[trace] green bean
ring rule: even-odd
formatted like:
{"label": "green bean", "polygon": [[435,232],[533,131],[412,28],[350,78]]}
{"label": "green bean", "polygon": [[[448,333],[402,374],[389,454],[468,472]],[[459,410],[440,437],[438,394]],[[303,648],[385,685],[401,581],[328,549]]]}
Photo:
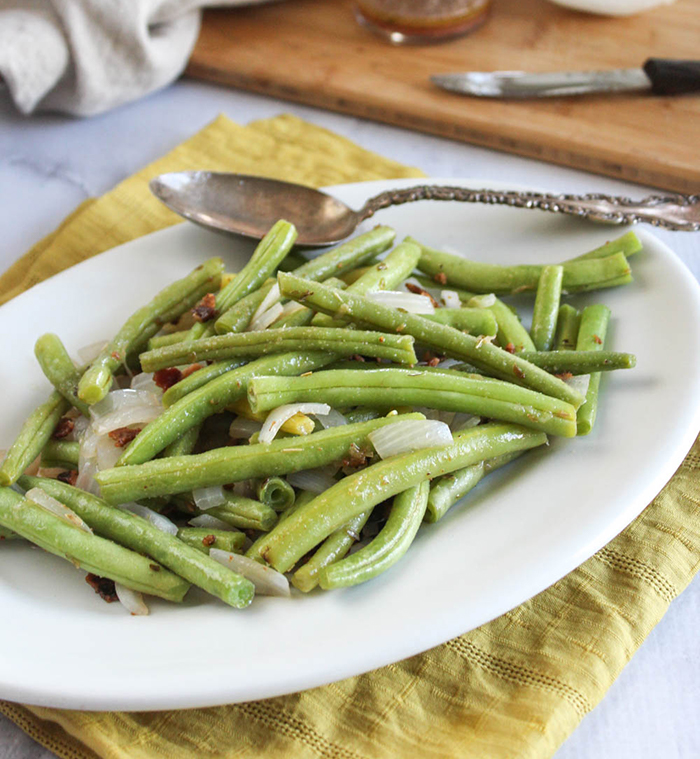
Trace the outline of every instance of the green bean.
{"label": "green bean", "polygon": [[526,351],[521,355],[534,364],[555,374],[570,373],[574,375],[588,374],[592,372],[599,372],[633,368],[636,364],[636,359],[633,354],[601,350],[599,345],[596,349],[576,351],[565,350],[531,353]]}
{"label": "green bean", "polygon": [[144,464],[118,467],[100,472],[96,475],[104,498],[111,503],[122,503],[147,497],[182,493],[201,488],[299,471],[329,464],[343,459],[354,446],[367,445],[367,435],[374,430],[398,420],[424,418],[419,413],[379,419],[359,424],[350,424],[332,428],[303,437],[276,439],[272,442],[222,448],[195,455],[165,458],[148,461]]}
{"label": "green bean", "polygon": [[12,530],[1,525],[0,526],[0,541],[8,540],[24,540],[24,538]]}
{"label": "green bean", "polygon": [[498,330],[497,339],[500,346],[504,348],[510,345],[517,354],[527,350],[535,350],[534,344],[530,336],[527,331],[523,326],[518,316],[509,306],[497,298],[495,302],[489,309],[495,316],[498,326]]}
{"label": "green bean", "polygon": [[189,583],[139,554],[113,542],[83,530],[8,488],[0,488],[0,523],[47,551],[65,559],[77,567],[94,574],[111,579],[135,590],[177,602],[181,601],[189,587]]}
{"label": "green bean", "polygon": [[208,360],[221,361],[247,357],[259,357],[263,355],[310,351],[323,351],[340,356],[362,355],[390,360],[396,363],[415,364],[417,360],[413,347],[414,339],[409,336],[388,335],[372,331],[349,330],[344,328],[292,327],[284,330],[264,330],[242,333],[231,333],[165,347],[140,354],[141,364],[145,371],[153,371],[182,364]]}
{"label": "green bean", "polygon": [[277,512],[282,512],[289,508],[295,501],[295,492],[293,487],[285,480],[277,475],[260,480],[256,485],[257,496],[260,501],[273,509]]}
{"label": "green bean", "polygon": [[110,506],[102,499],[56,480],[40,478],[22,477],[21,484],[23,488],[39,487],[71,508],[98,534],[115,541],[137,552],[146,554],[181,577],[236,608],[243,608],[251,603],[254,593],[254,587],[250,581],[220,565],[208,556],[183,543],[171,534],[163,532],[139,516]]}
{"label": "green bean", "polygon": [[[418,267],[423,272],[432,276],[444,273],[449,286],[463,287],[469,290],[482,293],[509,294],[536,290],[543,265],[526,265],[506,266],[470,261],[460,256],[438,251],[418,243],[421,248],[421,257]],[[629,276],[630,270],[624,253],[619,252],[604,258],[593,258],[564,263],[562,287],[567,293],[577,292],[590,287],[601,288],[609,286],[609,282],[618,281]]]}
{"label": "green bean", "polygon": [[[592,351],[604,353],[603,349],[610,318],[610,311],[605,305],[591,305],[582,310],[580,327],[577,340],[577,350]],[[585,401],[577,415],[577,423],[579,427],[578,435],[585,435],[590,433],[595,423],[597,412],[601,375],[598,371],[591,373]]]}
{"label": "green bean", "polygon": [[54,466],[74,470],[78,468],[80,443],[76,442],[50,439],[43,448],[41,454],[41,463],[42,467]]}
{"label": "green bean", "polygon": [[73,406],[85,416],[89,416],[89,406],[78,398],[76,391],[82,374],[82,370],[77,369],[57,334],[43,334],[35,343],[35,355],[44,374],[58,392]]}
{"label": "green bean", "polygon": [[353,586],[372,579],[390,568],[402,558],[415,538],[425,513],[430,490],[429,481],[425,481],[395,496],[387,522],[377,536],[367,545],[349,557],[325,567],[319,573],[319,585],[325,589]]}
{"label": "green bean", "polygon": [[166,457],[174,456],[189,455],[193,453],[197,444],[199,436],[203,425],[199,424],[186,430],[182,435],[167,446],[163,451],[163,456]]}
{"label": "green bean", "polygon": [[[363,275],[347,288],[349,292],[362,295],[382,290],[392,290],[409,277],[417,264],[420,257],[420,249],[412,243],[403,242],[396,247],[384,260],[369,268]],[[337,326],[343,322],[324,314],[316,314],[312,320],[312,325],[322,327]]]}
{"label": "green bean", "polygon": [[278,517],[275,511],[269,506],[259,501],[227,492],[225,493],[226,503],[220,506],[214,507],[204,512],[232,526],[242,529],[252,529],[268,531],[277,523]]}
{"label": "green bean", "polygon": [[189,334],[189,330],[182,330],[159,335],[155,335],[154,337],[150,338],[147,344],[147,349],[150,350],[168,345],[174,344],[186,339]]}
{"label": "green bean", "polygon": [[455,433],[453,444],[394,456],[366,468],[341,480],[274,528],[258,548],[259,555],[278,571],[285,572],[291,569],[301,557],[353,517],[371,508],[382,501],[424,481],[465,467],[476,462],[513,451],[531,448],[546,442],[546,435],[516,425],[491,423]]}
{"label": "green bean", "polygon": [[[311,309],[301,306],[301,307],[277,319],[270,325],[269,329],[284,329],[292,327],[300,327],[310,325],[316,314]],[[332,277],[323,281],[329,286],[340,289],[346,289],[347,285],[342,280]],[[329,326],[345,326],[341,321],[339,325],[332,324]]]}
{"label": "green bean", "polygon": [[143,345],[162,328],[163,324],[173,320],[197,303],[205,294],[218,287],[223,269],[223,262],[218,258],[213,258],[198,267],[186,277],[171,284],[165,288],[148,304],[137,311],[126,321],[112,341],[108,343],[81,378],[78,387],[78,397],[90,406],[103,399],[111,387],[114,372],[123,364],[129,354]]}
{"label": "green bean", "polygon": [[631,231],[623,235],[610,241],[599,247],[586,253],[570,259],[567,262],[604,258],[621,251],[627,257],[642,250],[643,245],[635,233]]}
{"label": "green bean", "polygon": [[560,380],[519,357],[492,345],[487,339],[474,337],[447,326],[373,302],[364,297],[342,292],[286,274],[279,273],[280,289],[283,294],[301,302],[309,303],[316,309],[354,322],[373,326],[392,333],[405,333],[441,354],[467,361],[495,376],[552,396],[568,402],[577,407],[583,402],[581,395]]}
{"label": "green bean", "polygon": [[531,330],[531,335],[537,351],[547,351],[551,350],[554,339],[557,318],[561,297],[564,267],[560,265],[543,266],[539,279],[535,299]]}
{"label": "green bean", "polygon": [[580,313],[572,306],[568,304],[564,304],[559,307],[554,345],[554,350],[575,350],[576,344],[580,321]]}
{"label": "green bean", "polygon": [[291,271],[300,267],[308,263],[308,259],[306,258],[298,252],[291,252],[278,264],[278,269],[284,271]]}
{"label": "green bean", "polygon": [[232,369],[182,398],[170,406],[156,419],[145,427],[126,449],[119,460],[117,465],[140,464],[149,460],[192,427],[199,425],[207,418],[223,411],[237,399],[245,396],[249,378],[261,373],[267,374],[286,373],[298,374],[319,368],[333,360],[333,354],[313,353],[275,355],[259,359],[236,369]]}
{"label": "green bean", "polygon": [[242,553],[247,538],[243,532],[202,528],[185,527],[178,530],[177,537],[186,544],[199,551],[208,555],[211,547],[233,553]]}
{"label": "green bean", "polygon": [[434,314],[424,316],[426,319],[450,326],[461,331],[465,331],[478,336],[496,336],[498,332],[497,320],[492,311],[488,309],[478,308],[438,308]]}
{"label": "green bean", "polygon": [[358,423],[372,420],[387,415],[382,413],[382,411],[377,409],[363,408],[361,407],[345,412],[344,416],[349,424]]}
{"label": "green bean", "polygon": [[232,370],[241,367],[250,362],[246,359],[238,359],[218,362],[205,366],[189,375],[167,389],[163,395],[162,401],[165,408],[167,408],[182,398],[207,384],[211,381]]}
{"label": "green bean", "polygon": [[17,437],[8,451],[5,459],[0,466],[0,486],[8,486],[14,484],[21,475],[40,454],[42,450],[51,437],[57,425],[64,413],[70,408],[70,404],[58,391],[54,391],[46,402],[37,407],[25,421]]}
{"label": "green bean", "polygon": [[[353,544],[359,540],[361,531],[372,513],[372,508],[350,519],[350,520],[328,536],[306,563],[295,572],[291,579],[292,584],[303,592],[309,592],[319,584],[319,574],[323,568],[341,559],[346,556]],[[252,556],[255,557],[255,544],[251,548]]]}
{"label": "green bean", "polygon": [[392,404],[399,406],[425,406],[436,409],[469,413],[489,418],[516,423],[551,434],[572,437],[576,435],[576,411],[570,404],[539,393],[498,380],[475,378],[448,372],[403,371],[389,368],[360,371],[354,370],[330,370],[313,373],[302,377],[256,377],[248,383],[249,402],[254,411],[265,411],[285,404],[303,402],[325,402],[334,407],[345,407],[358,405],[383,408]]}
{"label": "green bean", "polygon": [[[283,512],[279,514],[279,519],[278,523],[288,517],[301,507],[315,498],[316,494],[309,491],[301,491],[296,497],[295,502]],[[255,549],[257,545],[262,543],[263,539],[265,538],[265,534],[263,534],[254,541],[246,553],[248,557],[257,560],[263,564],[262,559],[256,554]]]}
{"label": "green bean", "polygon": [[438,522],[452,506],[474,488],[486,474],[505,465],[521,455],[524,451],[515,451],[495,458],[486,460],[444,476],[433,482],[431,486],[424,521],[430,523]]}
{"label": "green bean", "polygon": [[262,284],[260,288],[243,297],[218,318],[214,328],[216,333],[222,334],[230,332],[242,332],[247,329],[254,315],[277,281],[271,278]]}

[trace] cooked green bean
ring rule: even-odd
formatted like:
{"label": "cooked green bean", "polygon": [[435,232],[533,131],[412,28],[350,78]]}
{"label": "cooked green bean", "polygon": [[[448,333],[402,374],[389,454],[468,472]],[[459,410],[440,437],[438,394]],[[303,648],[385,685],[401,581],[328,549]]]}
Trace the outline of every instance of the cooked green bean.
{"label": "cooked green bean", "polygon": [[372,579],[390,568],[403,557],[413,541],[422,522],[426,510],[430,486],[429,481],[425,480],[419,484],[395,496],[387,522],[377,536],[367,545],[351,556],[322,568],[319,573],[319,585],[325,589],[353,586]]}
{"label": "cooked green bean", "polygon": [[192,427],[199,425],[207,418],[223,411],[237,399],[245,396],[249,379],[258,374],[292,373],[297,374],[316,369],[332,361],[334,356],[326,353],[314,352],[299,354],[281,354],[262,358],[227,372],[185,396],[170,406],[156,419],[147,425],[127,447],[117,465],[140,464],[149,460]]}
{"label": "cooked green bean", "polygon": [[168,445],[163,451],[163,456],[166,457],[174,456],[189,455],[193,453],[195,449],[201,430],[201,424],[188,429],[177,439]]}
{"label": "cooked green bean", "polygon": [[521,455],[524,451],[515,451],[498,457],[481,462],[457,471],[433,481],[431,485],[427,508],[424,519],[425,522],[432,523],[439,521],[455,503],[461,499],[477,485],[486,474],[505,465]]}
{"label": "cooked green bean", "polygon": [[41,451],[41,463],[42,467],[62,467],[68,469],[78,469],[80,444],[77,442],[50,439]]}
{"label": "cooked green bean", "polygon": [[533,353],[529,352],[523,352],[522,356],[534,364],[555,374],[570,373],[574,375],[588,374],[592,372],[599,372],[633,368],[636,364],[636,358],[633,354],[601,350],[599,345],[597,349],[583,350],[576,350],[546,351]]}
{"label": "cooked green bean", "polygon": [[[418,243],[421,248],[421,257],[418,268],[429,276],[445,275],[448,287],[455,286],[482,293],[509,294],[536,290],[543,265],[525,265],[507,266],[471,261],[456,255],[438,251]],[[576,292],[591,288],[601,288],[610,286],[611,281],[618,285],[621,278],[629,278],[630,270],[624,253],[618,252],[604,258],[591,258],[564,263],[562,289],[569,293]]]}
{"label": "cooked green bean", "polygon": [[10,529],[0,525],[0,541],[6,540],[10,541],[19,540],[24,540],[22,536]]}
{"label": "cooked green bean", "polygon": [[554,338],[558,313],[561,297],[564,267],[560,265],[551,265],[543,267],[539,278],[535,300],[531,329],[531,334],[534,345],[538,351],[547,351],[551,350]]}
{"label": "cooked green bean", "polygon": [[575,350],[580,321],[580,313],[572,306],[568,304],[564,304],[559,307],[554,345],[554,350]]}
{"label": "cooked green bean", "polygon": [[159,495],[169,495],[191,491],[195,489],[311,469],[341,460],[355,446],[367,445],[367,435],[374,430],[400,420],[423,418],[421,414],[408,414],[331,428],[302,437],[276,439],[272,442],[222,448],[195,455],[155,459],[139,465],[115,467],[96,474],[104,498],[111,503],[121,503]]}
{"label": "cooked green bean", "polygon": [[[301,491],[296,497],[295,502],[283,512],[279,514],[279,518],[278,523],[288,517],[301,507],[315,498],[317,494],[307,491]],[[262,563],[262,561],[255,552],[255,547],[265,538],[265,534],[261,534],[252,544],[246,553],[248,557],[257,560]]]}
{"label": "cooked green bean", "polygon": [[[606,306],[598,304],[589,306],[582,311],[577,343],[577,350],[591,351],[598,352],[602,355],[606,336],[610,320],[610,311]],[[579,427],[578,435],[585,435],[590,433],[595,423],[597,412],[601,374],[598,370],[591,373],[585,401],[577,415],[577,423]]]}
{"label": "cooked green bean", "polygon": [[450,326],[461,331],[465,331],[477,336],[496,336],[498,332],[498,324],[496,318],[491,310],[482,308],[440,308],[430,315],[423,315],[426,319]]}
{"label": "cooked green bean", "polygon": [[8,488],[0,488],[0,523],[47,551],[67,560],[77,567],[91,573],[111,579],[137,591],[178,602],[182,600],[189,587],[188,582],[137,553],[113,542],[83,530]]}
{"label": "cooked green bean", "polygon": [[155,336],[149,339],[147,346],[148,351],[167,345],[171,345],[181,341],[187,339],[189,334],[189,330],[181,330],[177,331]]}
{"label": "cooked green bean", "polygon": [[7,453],[6,457],[0,466],[0,486],[8,486],[14,484],[21,475],[40,454],[44,447],[51,437],[57,425],[64,413],[70,408],[70,404],[58,391],[54,391],[46,402],[37,407],[25,421],[17,437]]}
{"label": "cooked green bean", "polygon": [[202,367],[173,385],[164,392],[162,400],[164,407],[167,408],[185,396],[209,383],[209,382],[234,369],[236,369],[250,362],[248,359],[238,359],[220,362],[216,362],[207,366]]}
{"label": "cooked green bean", "polygon": [[643,245],[635,233],[631,231],[623,235],[610,241],[595,249],[583,254],[567,260],[569,262],[601,258],[605,258],[615,253],[622,252],[627,257],[642,250]]}
{"label": "cooked green bean", "polygon": [[162,290],[151,302],[134,313],[124,324],[113,339],[108,343],[81,378],[78,387],[78,397],[87,404],[92,405],[103,399],[111,387],[114,372],[125,362],[128,354],[146,344],[162,327],[165,323],[172,321],[194,305],[205,295],[218,287],[223,269],[223,262],[218,258],[213,258],[198,267],[186,277],[173,283]]}
{"label": "cooked green bean", "polygon": [[[310,325],[316,314],[310,309],[300,305],[299,308],[278,318],[270,325],[269,329],[285,329],[293,327],[301,327]],[[347,285],[341,280],[334,277],[323,280],[327,286],[334,287],[341,289],[346,289]],[[338,324],[332,324],[329,326],[344,326],[343,321]]]}
{"label": "cooked green bean", "polygon": [[537,446],[546,442],[546,435],[526,429],[518,425],[491,423],[455,433],[453,444],[390,457],[341,480],[291,516],[278,524],[258,547],[259,555],[278,571],[285,572],[290,570],[300,558],[353,517],[371,508],[382,501],[424,481],[465,467],[484,459]]}
{"label": "cooked green bean", "polygon": [[222,566],[209,557],[183,543],[174,536],[160,530],[137,515],[110,506],[102,499],[58,481],[42,478],[25,477],[20,481],[23,488],[39,487],[71,508],[97,533],[137,552],[146,554],[188,581],[236,608],[243,608],[251,603],[254,593],[254,587],[250,581]]}
{"label": "cooked green bean", "polygon": [[185,527],[178,530],[177,537],[186,544],[208,555],[211,547],[233,553],[242,553],[247,538],[243,532],[202,528]]}
{"label": "cooked green bean", "polygon": [[242,332],[247,329],[254,315],[272,288],[276,283],[276,279],[270,279],[262,284],[260,288],[243,297],[218,318],[215,324],[215,332],[221,334],[231,332]]}
{"label": "cooked green bean", "polygon": [[278,476],[271,476],[260,480],[256,485],[257,496],[260,501],[273,509],[277,512],[282,512],[289,508],[295,501],[295,492],[293,487],[285,480]]}
{"label": "cooked green bean", "polygon": [[35,355],[44,374],[54,387],[69,403],[80,411],[85,416],[89,416],[89,406],[79,399],[76,392],[82,373],[74,364],[63,344],[57,335],[49,333],[41,336],[35,344]]}
{"label": "cooked green bean", "polygon": [[392,404],[399,406],[425,406],[436,409],[469,413],[489,418],[516,423],[551,434],[572,437],[576,435],[576,411],[569,403],[503,381],[464,376],[456,372],[405,371],[400,369],[387,368],[363,370],[329,370],[312,373],[302,377],[256,377],[248,383],[249,402],[254,411],[266,411],[286,404],[302,402],[325,402],[334,407],[349,407],[357,405],[384,408]]}
{"label": "cooked green bean", "polygon": [[515,353],[521,353],[522,351],[535,350],[534,344],[529,334],[522,324],[518,315],[507,304],[497,298],[495,302],[489,309],[495,316],[498,326],[497,341],[502,348],[511,347]]}
{"label": "cooked green bean", "polygon": [[[372,508],[353,517],[353,518],[329,535],[306,563],[295,572],[291,579],[292,584],[303,592],[309,592],[319,584],[319,574],[323,568],[344,558],[354,544],[359,540],[361,532],[372,512]],[[255,543],[251,548],[251,557],[255,557]]]}
{"label": "cooked green bean", "polygon": [[259,501],[227,492],[225,493],[226,504],[209,509],[205,512],[196,512],[210,515],[237,528],[261,530],[267,532],[277,523],[278,517],[275,511],[269,506]]}
{"label": "cooked green bean", "polygon": [[495,376],[563,400],[577,408],[583,400],[580,394],[560,380],[519,357],[497,347],[484,338],[477,338],[441,324],[373,302],[364,297],[336,290],[280,272],[279,277],[281,292],[297,301],[310,304],[316,309],[360,324],[374,326],[391,333],[405,333],[441,354],[467,361]]}

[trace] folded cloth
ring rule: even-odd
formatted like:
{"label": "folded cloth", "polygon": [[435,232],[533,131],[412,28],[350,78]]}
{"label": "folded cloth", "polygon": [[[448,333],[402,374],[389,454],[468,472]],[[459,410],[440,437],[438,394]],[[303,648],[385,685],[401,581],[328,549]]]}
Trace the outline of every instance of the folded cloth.
{"label": "folded cloth", "polygon": [[[543,759],[552,755],[590,709],[594,707],[674,599],[683,590],[700,566],[700,442],[696,443],[681,467],[655,501],[619,536],[579,568],[537,596],[494,621],[434,649],[391,666],[310,691],[252,703],[170,712],[86,712],[52,709],[0,702],[0,711],[59,756],[72,759],[189,759],[194,756],[246,759],[289,757],[296,759]],[[0,279],[0,294],[5,297],[108,247],[175,222],[177,218],[148,195],[147,180],[163,171],[197,167],[257,173],[314,184],[421,175],[420,173],[368,152],[331,133],[291,117],[280,117],[240,127],[223,118],[104,196],[84,204],[68,221]]]}
{"label": "folded cloth", "polygon": [[[204,0],[54,0],[0,0],[0,72],[17,107],[25,114],[38,109],[59,111],[82,116],[94,115],[153,92],[174,80],[183,70],[196,40],[200,22],[200,8],[209,3]],[[269,0],[216,0],[217,6],[258,4]]]}

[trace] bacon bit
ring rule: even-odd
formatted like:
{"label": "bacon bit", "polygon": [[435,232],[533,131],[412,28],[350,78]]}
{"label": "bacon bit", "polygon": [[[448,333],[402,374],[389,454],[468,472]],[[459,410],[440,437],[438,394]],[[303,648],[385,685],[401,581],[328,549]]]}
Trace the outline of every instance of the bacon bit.
{"label": "bacon bit", "polygon": [[444,272],[440,272],[435,275],[434,276],[434,280],[438,283],[442,285],[446,285],[447,283],[447,277],[445,273]]}
{"label": "bacon bit", "polygon": [[164,391],[173,386],[183,378],[183,374],[177,367],[171,367],[158,370],[154,373],[153,378],[154,383]]}
{"label": "bacon bit", "polygon": [[406,325],[404,324],[400,324],[400,325],[396,327],[396,332],[399,333],[403,331],[406,327]]}
{"label": "bacon bit", "polygon": [[205,366],[200,363],[194,363],[185,369],[181,371],[181,378],[184,379]]}
{"label": "bacon bit", "polygon": [[73,430],[75,425],[74,420],[63,417],[59,421],[54,430],[52,437],[55,439],[62,439],[68,436]]}
{"label": "bacon bit", "polygon": [[570,372],[566,371],[568,372],[564,372],[557,374],[553,375],[562,380],[566,381],[572,379],[574,375]]}
{"label": "bacon bit", "polygon": [[210,321],[218,315],[218,312],[216,308],[216,296],[212,293],[207,293],[201,300],[192,310],[192,315],[195,320],[202,323]]}
{"label": "bacon bit", "polygon": [[345,458],[342,459],[342,468],[358,468],[363,466],[367,463],[368,455],[364,452],[354,443],[352,443]]}
{"label": "bacon bit", "polygon": [[156,564],[149,564],[149,568],[153,571],[159,572],[161,569],[160,565]]}
{"label": "bacon bit", "polygon": [[385,342],[385,338],[384,336],[380,336],[378,339],[378,341],[381,345],[382,344]]}
{"label": "bacon bit", "polygon": [[519,378],[523,378],[524,376],[524,372],[516,365],[513,366],[513,374]]}
{"label": "bacon bit", "polygon": [[516,351],[515,346],[512,342],[510,342],[505,346],[504,350],[514,355]]}
{"label": "bacon bit", "polygon": [[114,359],[118,361],[121,361],[121,356],[118,351],[114,351],[111,353],[111,357]]}
{"label": "bacon bit", "polygon": [[141,430],[128,427],[122,427],[108,432],[108,436],[114,441],[116,447],[121,448],[129,443],[138,435]]}
{"label": "bacon bit", "polygon": [[78,470],[66,470],[59,473],[56,477],[56,479],[72,486],[75,486],[78,476]]}
{"label": "bacon bit", "polygon": [[406,281],[405,285],[406,289],[415,294],[423,295],[428,297],[435,308],[441,307],[434,297],[426,290],[418,285]]}
{"label": "bacon bit", "polygon": [[436,356],[428,360],[427,365],[430,367],[434,367],[438,366],[440,362],[440,358]]}
{"label": "bacon bit", "polygon": [[354,354],[356,355],[351,356],[349,360],[361,362],[365,362],[365,358],[358,354]]}
{"label": "bacon bit", "polygon": [[215,544],[216,540],[216,537],[212,534],[210,534],[202,538],[202,544],[207,547],[209,547]]}
{"label": "bacon bit", "polygon": [[90,573],[88,573],[85,578],[86,581],[103,600],[108,603],[119,601],[116,593],[115,584],[113,580]]}
{"label": "bacon bit", "polygon": [[603,341],[599,336],[594,334],[592,337],[594,342],[599,345],[603,343]]}

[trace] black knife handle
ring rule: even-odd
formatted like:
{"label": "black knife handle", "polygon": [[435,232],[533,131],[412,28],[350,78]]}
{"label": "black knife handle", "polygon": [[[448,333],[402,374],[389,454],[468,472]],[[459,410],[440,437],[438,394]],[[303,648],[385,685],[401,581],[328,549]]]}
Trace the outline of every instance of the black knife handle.
{"label": "black knife handle", "polygon": [[649,58],[642,67],[652,84],[652,93],[659,95],[674,95],[695,92],[700,92],[700,61]]}

